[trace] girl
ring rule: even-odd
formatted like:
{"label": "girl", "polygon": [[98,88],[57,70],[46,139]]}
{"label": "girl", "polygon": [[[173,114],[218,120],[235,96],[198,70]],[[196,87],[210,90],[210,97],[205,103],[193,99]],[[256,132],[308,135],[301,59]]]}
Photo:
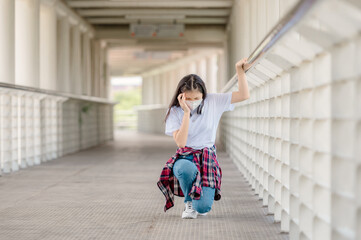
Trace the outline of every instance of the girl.
{"label": "girl", "polygon": [[205,85],[201,78],[194,74],[190,74],[182,78],[178,85],[174,96],[168,109],[165,119],[165,134],[172,136],[178,147],[176,153],[168,160],[163,169],[159,181],[156,183],[166,198],[165,212],[174,205],[174,195],[184,197],[185,208],[182,214],[182,218],[196,218],[198,214],[205,215],[210,211],[214,200],[220,200],[221,196],[221,182],[222,172],[217,160],[215,141],[218,124],[223,112],[228,111],[233,111],[235,102],[240,102],[249,98],[249,92],[245,74],[245,70],[251,66],[246,63],[248,59],[244,58],[236,63],[239,91],[235,92],[219,93],[207,93]]}

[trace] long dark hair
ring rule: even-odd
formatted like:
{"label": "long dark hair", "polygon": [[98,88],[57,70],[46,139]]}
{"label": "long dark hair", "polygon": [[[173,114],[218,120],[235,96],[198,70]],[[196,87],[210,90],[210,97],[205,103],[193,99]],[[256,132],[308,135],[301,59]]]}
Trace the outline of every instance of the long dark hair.
{"label": "long dark hair", "polygon": [[168,111],[164,120],[165,123],[169,115],[171,107],[174,106],[180,106],[179,102],[177,98],[179,94],[184,92],[187,91],[197,90],[204,94],[202,98],[203,100],[201,103],[197,108],[197,114],[201,114],[204,104],[204,99],[206,98],[207,94],[207,90],[204,82],[198,75],[194,74],[191,74],[184,76],[179,82],[173,97],[170,104],[169,105]]}

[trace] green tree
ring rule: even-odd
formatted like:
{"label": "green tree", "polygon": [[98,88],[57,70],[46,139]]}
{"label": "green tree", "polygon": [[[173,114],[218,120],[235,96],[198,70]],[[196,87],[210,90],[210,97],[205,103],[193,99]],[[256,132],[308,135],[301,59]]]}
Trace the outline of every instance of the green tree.
{"label": "green tree", "polygon": [[116,125],[121,122],[130,121],[136,121],[136,115],[116,114],[120,111],[133,110],[133,107],[141,104],[141,86],[138,86],[131,89],[120,91],[114,94],[114,98],[113,100],[118,102],[119,103],[114,106],[114,122]]}

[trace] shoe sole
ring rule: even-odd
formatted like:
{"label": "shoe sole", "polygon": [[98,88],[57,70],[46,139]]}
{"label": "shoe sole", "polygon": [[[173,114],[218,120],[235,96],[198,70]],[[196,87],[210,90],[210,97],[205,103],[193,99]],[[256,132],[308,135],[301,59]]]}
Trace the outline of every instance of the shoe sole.
{"label": "shoe sole", "polygon": [[182,213],[182,218],[185,219],[193,219],[197,218],[197,213],[195,216],[189,215],[183,215]]}
{"label": "shoe sole", "polygon": [[206,213],[198,213],[198,215],[202,216],[206,216],[208,214]]}

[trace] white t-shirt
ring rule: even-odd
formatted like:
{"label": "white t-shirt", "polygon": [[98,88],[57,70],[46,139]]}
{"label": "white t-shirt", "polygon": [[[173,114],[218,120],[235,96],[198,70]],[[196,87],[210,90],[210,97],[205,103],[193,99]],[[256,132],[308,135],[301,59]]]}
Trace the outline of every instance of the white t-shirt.
{"label": "white t-shirt", "polygon": [[[204,105],[201,114],[197,114],[195,109],[191,111],[192,115],[189,121],[189,125],[187,141],[185,146],[194,148],[195,149],[201,149],[205,147],[211,147],[215,142],[216,135],[218,124],[223,112],[228,111],[233,111],[235,106],[231,102],[232,92],[227,92],[225,93],[208,93],[204,101]],[[165,128],[165,135],[173,136],[173,131],[180,129],[182,122],[184,113],[183,109],[179,106],[172,106],[170,113],[166,121]]]}

